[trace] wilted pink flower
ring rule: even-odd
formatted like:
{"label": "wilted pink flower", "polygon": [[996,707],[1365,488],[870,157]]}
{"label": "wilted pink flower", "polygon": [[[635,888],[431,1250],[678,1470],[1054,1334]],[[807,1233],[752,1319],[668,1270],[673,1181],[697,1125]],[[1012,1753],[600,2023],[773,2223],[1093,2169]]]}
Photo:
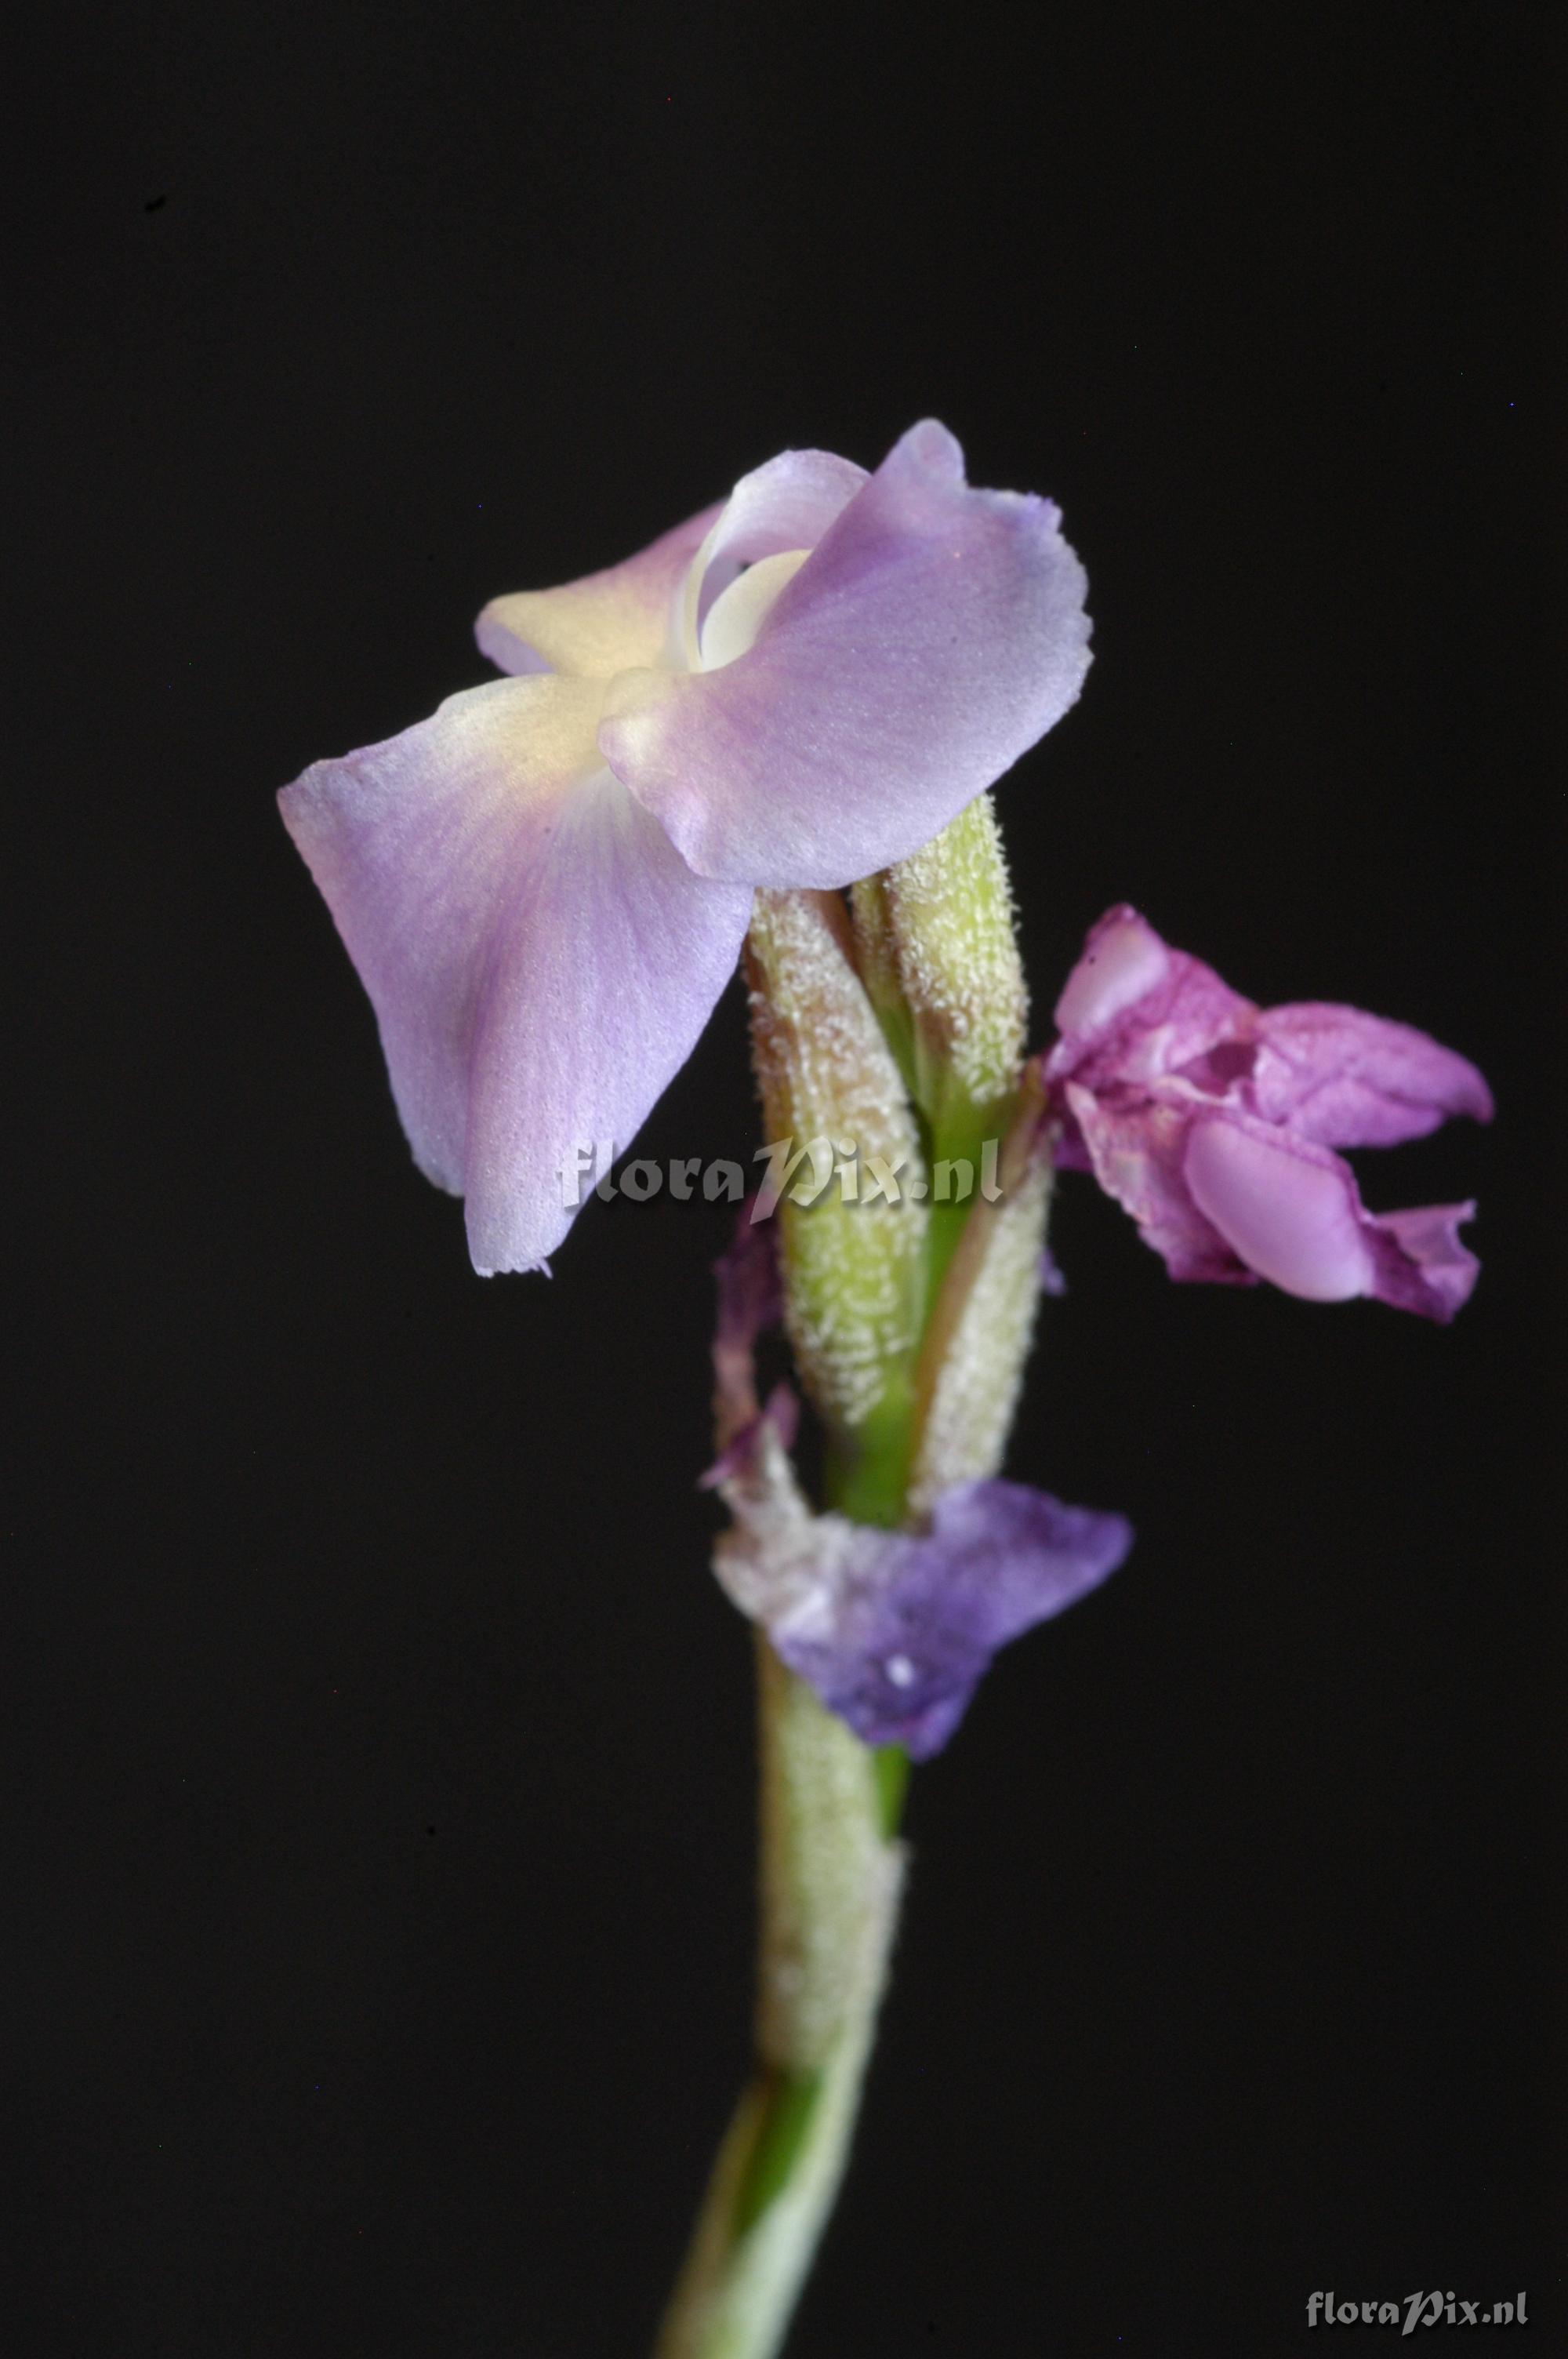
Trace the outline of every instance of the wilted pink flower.
{"label": "wilted pink flower", "polygon": [[1044,733],[1076,698],[1088,660],[1084,576],[1049,502],[967,486],[959,445],[931,419],[903,437],[874,475],[823,451],[786,452],[741,480],[726,505],[697,515],[622,564],[552,591],[500,598],[479,619],[480,646],[511,678],[462,692],[399,737],[311,768],[281,797],[285,820],[326,898],[376,1011],[398,1108],[420,1169],[466,1201],[470,1253],[481,1272],[540,1266],[576,1215],[561,1176],[576,1147],[629,1140],[691,1050],[735,964],[756,887],[839,887],[916,850]]}
{"label": "wilted pink flower", "polygon": [[1052,1106],[1064,1122],[1057,1162],[1087,1170],[1126,1208],[1175,1278],[1251,1283],[1261,1277],[1305,1299],[1335,1301],[1365,1295],[1446,1321],[1470,1295],[1479,1265],[1456,1234],[1473,1202],[1371,1215],[1362,1206],[1353,1172],[1335,1148],[1391,1145],[1427,1135],[1452,1114],[1490,1119],[1492,1097],[1476,1067],[1417,1030],[1345,1006],[1311,1003],[1260,1010],[1195,958],[1170,949],[1134,909],[1113,908],[1091,931],[1054,1011],[1060,1037],[1044,1065]]}

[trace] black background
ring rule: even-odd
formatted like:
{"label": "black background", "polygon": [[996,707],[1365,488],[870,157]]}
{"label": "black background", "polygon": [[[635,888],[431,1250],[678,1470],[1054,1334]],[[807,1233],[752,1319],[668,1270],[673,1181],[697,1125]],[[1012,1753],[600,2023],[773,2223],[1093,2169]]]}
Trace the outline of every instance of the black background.
{"label": "black background", "polygon": [[[594,1207],[543,1281],[474,1278],[456,1209],[412,1171],[360,991],[271,800],[308,760],[391,734],[485,671],[468,634],[484,599],[615,560],[791,442],[875,461],[927,411],[961,435],[974,480],[1051,492],[1089,570],[1098,653],[1082,703],[1002,790],[1041,1022],[1088,922],[1122,896],[1256,998],[1339,997],[1422,1025],[1485,1066],[1500,1115],[1363,1164],[1374,1206],[1479,1195],[1480,1289],[1449,1332],[1381,1309],[1174,1287],[1087,1180],[1064,1183],[1054,1241],[1071,1291],[1049,1310],[1011,1470],[1136,1519],[1137,1552],[1103,1593],[1002,1658],[952,1750],[915,1783],[912,1901],[855,2167],[791,2354],[1273,2354],[1306,2349],[1306,2296],[1531,2295],[1537,2347],[1563,2348],[1551,2123],[1560,1966],[1555,1557],[1543,1534],[1559,1430],[1558,813],[1545,697],[1547,196],[1557,10],[1502,4],[907,10],[362,9],[330,4],[56,17],[14,82],[11,228],[8,765],[21,824],[14,1143],[24,1407],[5,1622],[6,2350],[83,2359],[635,2354],[645,2346],[745,2054],[752,1793],[748,1639],[705,1571],[706,1340],[718,1208]],[[749,1154],[754,1125],[736,995],[643,1134],[647,1154]]]}

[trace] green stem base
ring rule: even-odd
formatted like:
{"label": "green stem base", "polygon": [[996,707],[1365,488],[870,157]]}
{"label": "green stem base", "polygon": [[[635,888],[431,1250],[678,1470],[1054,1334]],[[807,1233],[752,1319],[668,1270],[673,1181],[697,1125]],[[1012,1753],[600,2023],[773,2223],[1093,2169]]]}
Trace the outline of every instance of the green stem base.
{"label": "green stem base", "polygon": [[762,1907],[755,2069],[720,2148],[685,2266],[656,2344],[655,2359],[771,2359],[779,2350],[845,2169],[895,1925],[904,1856],[889,1832],[889,1805],[901,1783],[897,1764],[861,1745],[758,1639],[761,1759]]}

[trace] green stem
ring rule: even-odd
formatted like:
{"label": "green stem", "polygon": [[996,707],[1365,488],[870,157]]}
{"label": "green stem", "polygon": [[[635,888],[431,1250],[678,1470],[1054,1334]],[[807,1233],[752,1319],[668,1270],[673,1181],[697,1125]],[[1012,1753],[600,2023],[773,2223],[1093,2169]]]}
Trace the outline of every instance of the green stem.
{"label": "green stem", "polygon": [[913,1367],[891,1374],[882,1398],[855,1431],[829,1435],[823,1491],[830,1506],[851,1520],[887,1529],[898,1528],[905,1514],[917,1401]]}
{"label": "green stem", "polygon": [[984,1180],[986,1145],[991,1141],[1000,1152],[1016,1110],[1017,1092],[979,1105],[951,1086],[941,1092],[930,1087],[920,1103],[925,1132],[927,1160],[934,1179],[939,1165],[948,1161],[958,1167],[954,1185],[968,1167],[968,1192],[965,1198],[933,1199],[929,1208],[925,1277],[925,1300],[928,1319],[939,1297],[953,1259],[966,1232]]}
{"label": "green stem", "polygon": [[903,1861],[887,1828],[887,1810],[897,1767],[864,1745],[786,1669],[759,1636],[762,1911],[754,2071],[720,2148],[689,2252],[656,2347],[655,2359],[771,2359],[779,2350],[844,2171],[894,1929]]}
{"label": "green stem", "polygon": [[[846,2167],[896,1920],[904,1855],[896,1837],[910,1764],[901,1746],[867,1747],[782,1665],[759,1633],[762,1899],[754,2068],[719,2152],[685,2265],[661,2331],[654,2359],[773,2359],[781,2348]],[[829,1438],[825,1486],[828,1506],[858,1522],[894,1529],[905,1519],[914,1457],[932,1386],[921,1346],[889,1375],[879,1404],[848,1429],[827,1411]],[[973,1213],[973,1199],[932,1207],[924,1272],[925,1325],[941,1306],[945,1332],[951,1329],[959,1278],[952,1274]],[[934,1148],[968,1160],[976,1182],[990,1114],[963,1103],[931,1126]],[[765,981],[773,967],[754,935],[758,973]],[[801,1127],[794,1117],[774,1125],[776,1136]]]}

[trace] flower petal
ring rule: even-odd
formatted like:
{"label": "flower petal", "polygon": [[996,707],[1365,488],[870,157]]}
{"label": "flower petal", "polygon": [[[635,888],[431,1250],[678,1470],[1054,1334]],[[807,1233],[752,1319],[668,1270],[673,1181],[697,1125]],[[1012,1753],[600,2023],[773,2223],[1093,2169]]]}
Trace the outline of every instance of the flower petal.
{"label": "flower petal", "polygon": [[716,1548],[715,1572],[733,1602],[765,1628],[777,1653],[868,1744],[903,1743],[916,1758],[928,1757],[951,1735],[992,1655],[1008,1640],[1065,1607],[1115,1570],[1131,1544],[1131,1528],[1121,1516],[1071,1507],[1033,1488],[991,1479],[965,1482],[934,1495],[925,1532],[890,1532],[809,1511],[790,1459],[797,1403],[783,1384],[759,1411],[754,1358],[757,1338],[779,1320],[782,1305],[773,1234],[751,1222],[744,1208],[730,1248],[716,1266],[719,1308],[713,1349],[719,1460],[701,1481],[720,1493],[734,1520]]}
{"label": "flower petal", "polygon": [[553,590],[507,594],[488,603],[474,625],[479,647],[503,671],[513,675],[552,671],[602,679],[626,669],[665,665],[676,658],[679,593],[694,556],[723,509],[714,505],[685,521],[627,560]]}
{"label": "flower petal", "polygon": [[915,851],[1043,734],[1076,699],[1088,662],[1084,571],[1060,535],[1056,508],[1039,499],[967,487],[958,444],[930,419],[908,433],[845,508],[769,611],[752,647],[720,670],[688,675],[630,674],[613,685],[599,739],[607,759],[700,874],[782,887],[841,886]]}
{"label": "flower petal", "polygon": [[1445,1323],[1467,1299],[1479,1271],[1476,1257],[1458,1241],[1457,1226],[1474,1214],[1474,1204],[1422,1208],[1379,1216],[1366,1212],[1351,1169],[1338,1155],[1295,1134],[1229,1114],[1219,1114],[1191,1125],[1183,1168],[1195,1204],[1247,1266],[1292,1295],[1316,1301],[1339,1301],[1365,1295]]}
{"label": "flower petal", "polygon": [[1250,1082],[1253,1108],[1260,1116],[1328,1147],[1387,1146],[1425,1136],[1452,1115],[1465,1114],[1483,1123],[1491,1119],[1494,1102],[1476,1067],[1416,1028],[1337,1005],[1297,1003],[1262,1011],[1255,1027],[1260,1051]]}
{"label": "flower petal", "polygon": [[1474,1217],[1476,1206],[1473,1201],[1457,1205],[1425,1207],[1366,1218],[1375,1262],[1374,1296],[1379,1300],[1446,1323],[1468,1299],[1479,1273],[1479,1261],[1458,1239],[1458,1227]]}
{"label": "flower petal", "polygon": [[741,479],[717,516],[689,570],[682,597],[680,628],[685,667],[692,671],[702,668],[701,644],[708,617],[716,600],[739,578],[742,569],[778,555],[813,549],[868,479],[865,469],[829,452],[809,449],[784,451]]}
{"label": "flower petal", "polygon": [[1173,954],[1155,931],[1130,904],[1113,908],[1092,929],[1057,1002],[1054,1017],[1059,1033],[1084,1044],[1163,982],[1170,972]]}
{"label": "flower petal", "polygon": [[1183,1164],[1191,1125],[1190,1109],[1140,1098],[1125,1103],[1098,1099],[1091,1089],[1073,1081],[1065,1086],[1065,1107],[1071,1120],[1054,1158],[1060,1167],[1089,1169],[1099,1184],[1133,1218],[1145,1243],[1161,1255],[1171,1278],[1185,1282],[1253,1283],[1255,1276],[1196,1205]]}
{"label": "flower petal", "polygon": [[[836,1515],[781,1514],[776,1495],[767,1506],[749,1507],[742,1486],[725,1486],[738,1523],[720,1543],[716,1564],[721,1581],[741,1608],[763,1624],[776,1652],[867,1745],[900,1743],[918,1760],[935,1755],[954,1733],[983,1673],[1000,1647],[1075,1602],[1119,1566],[1131,1544],[1131,1528],[1121,1516],[1072,1507],[1028,1486],[990,1479],[956,1486],[935,1502],[929,1532],[918,1535],[874,1530]],[[764,1451],[774,1448],[765,1423],[759,1432]]]}
{"label": "flower petal", "polygon": [[793,549],[760,559],[736,578],[708,608],[699,636],[699,669],[717,669],[737,659],[753,645],[763,620],[785,585],[810,556],[807,549]]}
{"label": "flower petal", "polygon": [[1359,1207],[1349,1169],[1326,1150],[1314,1150],[1284,1134],[1245,1126],[1222,1115],[1191,1125],[1183,1158],[1184,1174],[1196,1207],[1247,1266],[1289,1293],[1318,1302],[1349,1299],[1371,1290],[1372,1260],[1357,1215]]}
{"label": "flower petal", "polygon": [[576,1147],[612,1141],[624,1147],[689,1056],[736,966],[752,910],[749,888],[708,884],[687,869],[657,825],[607,771],[600,771],[564,805],[560,821],[516,902],[488,988],[475,1045],[468,1155],[468,1226],[472,1258],[481,1273],[534,1266],[565,1236],[578,1208],[562,1204],[561,1169]]}
{"label": "flower petal", "polygon": [[1257,1009],[1201,960],[1170,948],[1135,909],[1119,904],[1093,927],[1055,1007],[1059,1034],[1043,1069],[1048,1085],[1070,1076],[1095,1090],[1151,1085],[1172,1073],[1188,1074],[1190,1086],[1210,1094],[1217,1084],[1212,1073],[1191,1070],[1220,1046],[1247,1035]]}
{"label": "flower petal", "polygon": [[375,1008],[397,1105],[421,1169],[466,1198],[470,1253],[481,1273],[539,1266],[576,1217],[560,1176],[575,1147],[628,1141],[690,1050],[734,966],[751,908],[746,890],[704,884],[685,868],[658,827],[599,765],[591,738],[598,687],[553,676],[493,683],[449,699],[427,723],[341,761],[317,765],[281,797],[285,820],[321,888]]}

